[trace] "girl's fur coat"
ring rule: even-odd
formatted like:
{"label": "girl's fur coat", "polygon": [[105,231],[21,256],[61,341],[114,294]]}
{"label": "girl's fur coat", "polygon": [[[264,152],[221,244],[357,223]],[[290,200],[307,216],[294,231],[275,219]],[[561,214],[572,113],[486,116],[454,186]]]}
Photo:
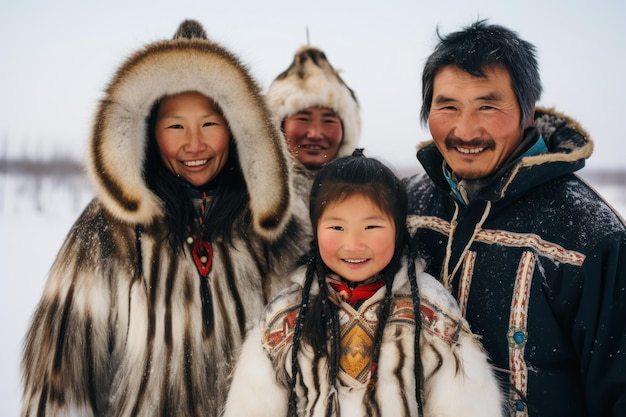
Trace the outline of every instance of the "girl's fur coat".
{"label": "girl's fur coat", "polygon": [[[327,357],[316,352],[302,340],[298,358],[301,371],[296,388],[299,415],[314,416],[417,416],[414,368],[414,342],[415,322],[410,285],[405,267],[398,272],[393,285],[393,299],[389,317],[385,328],[378,367],[378,380],[373,402],[368,397],[368,373],[359,373],[360,368],[369,369],[369,361],[364,367],[362,354],[366,350],[365,345],[351,346],[353,355],[340,359],[341,366],[338,383],[338,402],[329,408],[339,410],[329,414],[328,398],[334,398],[328,380]],[[476,335],[471,333],[456,303],[448,291],[430,275],[422,273],[417,275],[421,299],[420,309],[422,322],[420,347],[423,375],[424,415],[446,417],[486,417],[502,415],[503,400],[497,380]],[[288,384],[291,378],[292,346],[295,317],[299,312],[302,296],[301,284],[295,284],[284,291],[267,306],[262,320],[248,335],[236,367],[224,417],[247,416],[263,417],[286,416],[289,393]],[[385,287],[381,289],[356,310],[335,296],[332,301],[339,304],[340,332],[342,339],[342,352],[348,351],[345,343],[360,325],[371,330],[376,327],[379,306],[384,297]],[[303,281],[305,272],[300,270],[295,281]],[[357,372],[349,373],[356,365]]]}

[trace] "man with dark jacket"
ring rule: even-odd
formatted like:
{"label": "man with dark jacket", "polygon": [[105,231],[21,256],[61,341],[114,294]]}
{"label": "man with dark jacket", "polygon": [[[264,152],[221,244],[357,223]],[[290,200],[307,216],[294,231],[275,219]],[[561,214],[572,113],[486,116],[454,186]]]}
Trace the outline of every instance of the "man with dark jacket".
{"label": "man with dark jacket", "polygon": [[479,335],[501,377],[509,398],[511,416],[626,416],[626,228],[622,219],[597,193],[574,174],[592,153],[594,143],[576,121],[551,109],[536,108],[542,89],[534,47],[507,28],[480,21],[441,38],[424,66],[421,119],[429,127],[433,140],[419,146],[417,156],[426,173],[405,179],[411,196],[408,224],[428,262],[427,271],[438,278],[455,295],[473,331]]}

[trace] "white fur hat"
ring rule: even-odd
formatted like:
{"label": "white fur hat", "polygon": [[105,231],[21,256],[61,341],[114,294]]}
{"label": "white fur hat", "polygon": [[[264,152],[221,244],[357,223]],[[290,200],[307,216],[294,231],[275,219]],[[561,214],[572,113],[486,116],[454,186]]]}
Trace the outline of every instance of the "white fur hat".
{"label": "white fur hat", "polygon": [[272,83],[267,94],[270,107],[280,121],[306,108],[315,106],[331,108],[341,117],[343,128],[343,138],[337,156],[343,156],[350,155],[359,142],[361,124],[358,101],[354,93],[346,84],[328,61],[323,51],[309,46],[304,46],[297,51],[289,68],[278,76]]}

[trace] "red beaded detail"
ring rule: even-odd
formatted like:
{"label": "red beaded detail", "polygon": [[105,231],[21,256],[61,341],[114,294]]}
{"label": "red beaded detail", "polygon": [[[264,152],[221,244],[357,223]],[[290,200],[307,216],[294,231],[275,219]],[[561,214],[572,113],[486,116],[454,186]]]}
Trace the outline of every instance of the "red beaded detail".
{"label": "red beaded detail", "polygon": [[212,263],[213,251],[212,247],[209,242],[206,242],[201,240],[197,240],[194,244],[192,248],[192,252],[193,258],[199,272],[202,277],[206,277],[210,271]]}
{"label": "red beaded detail", "polygon": [[212,266],[213,250],[210,243],[202,240],[204,226],[203,223],[203,219],[205,211],[206,201],[206,193],[203,193],[202,198],[201,212],[198,218],[198,223],[199,227],[197,240],[195,235],[191,235],[189,239],[194,239],[192,250],[192,255],[198,271],[203,278],[206,278]]}

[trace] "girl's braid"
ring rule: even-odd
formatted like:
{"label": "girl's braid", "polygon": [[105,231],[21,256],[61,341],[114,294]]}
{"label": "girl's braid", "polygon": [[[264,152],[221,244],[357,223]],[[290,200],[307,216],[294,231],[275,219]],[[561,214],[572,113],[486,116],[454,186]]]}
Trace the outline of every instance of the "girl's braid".
{"label": "girl's braid", "polygon": [[417,250],[416,245],[412,240],[409,244],[408,265],[408,273],[411,290],[415,320],[414,351],[414,364],[415,386],[415,392],[417,404],[417,409],[419,417],[423,415],[423,398],[422,393],[423,371],[420,350],[420,340],[422,324],[421,317],[420,300],[420,296],[416,273],[416,268]]}
{"label": "girl's braid", "polygon": [[298,416],[297,403],[296,387],[299,370],[299,366],[297,358],[298,353],[301,342],[302,332],[305,317],[308,310],[310,299],[310,292],[315,275],[315,258],[312,255],[305,260],[307,265],[305,282],[302,291],[302,301],[299,312],[294,326],[293,345],[292,344],[291,361],[292,375],[289,386],[289,396],[287,417],[294,417]]}

